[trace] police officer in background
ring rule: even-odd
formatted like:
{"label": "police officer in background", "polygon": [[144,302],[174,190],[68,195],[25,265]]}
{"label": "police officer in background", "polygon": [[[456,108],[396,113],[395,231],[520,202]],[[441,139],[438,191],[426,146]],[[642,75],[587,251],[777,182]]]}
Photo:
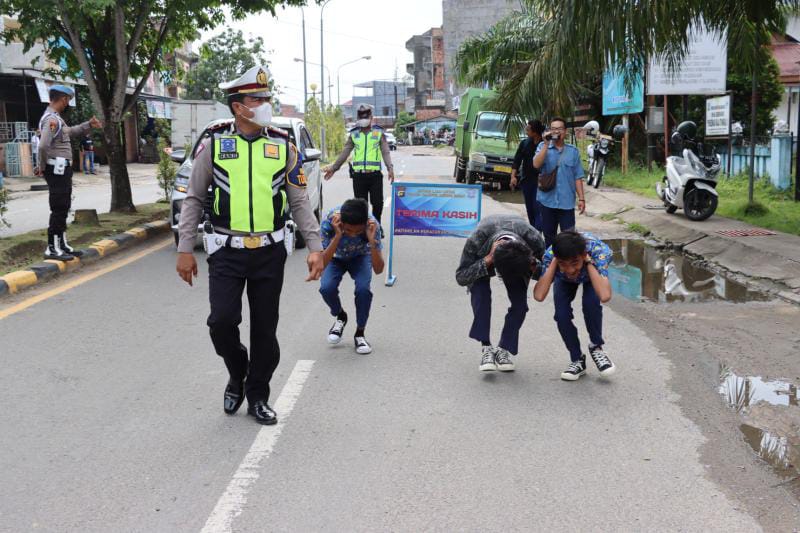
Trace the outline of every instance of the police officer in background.
{"label": "police officer in background", "polygon": [[360,104],[357,110],[357,118],[356,127],[350,130],[347,142],[342,152],[334,163],[324,169],[324,178],[328,181],[347,159],[352,151],[353,157],[351,165],[351,177],[353,181],[353,190],[355,198],[362,198],[371,203],[374,216],[380,224],[383,205],[383,175],[381,171],[381,158],[386,165],[390,184],[394,181],[394,172],[388,143],[381,127],[372,123],[372,107],[366,104]]}
{"label": "police officer in background", "polygon": [[[271,127],[272,108],[267,67],[256,66],[246,72],[237,80],[219,85],[226,92],[229,107],[235,118],[231,126],[223,126],[200,144],[195,152],[187,196],[183,202],[179,226],[177,272],[190,286],[197,275],[197,264],[193,254],[198,225],[203,217],[203,206],[210,186],[212,194],[210,224],[205,224],[204,237],[208,253],[210,314],[207,321],[215,350],[224,360],[229,373],[229,380],[224,393],[224,412],[233,415],[247,397],[248,413],[260,423],[269,425],[277,423],[277,416],[269,405],[270,381],[280,359],[280,350],[276,334],[287,249],[286,202],[309,247],[307,281],[319,279],[324,268],[319,226],[310,206],[300,153],[283,131]],[[240,341],[239,325],[241,321],[242,295],[246,284],[250,309],[250,355]]]}
{"label": "police officer in background", "polygon": [[50,103],[40,121],[41,138],[39,142],[39,150],[38,161],[49,189],[49,203],[51,212],[48,229],[48,245],[44,253],[45,258],[67,261],[81,254],[68,244],[66,236],[66,221],[71,206],[73,165],[70,137],[83,137],[93,128],[100,128],[103,124],[95,117],[78,126],[68,127],[60,114],[64,112],[75,94],[74,89],[61,85],[52,85],[49,89]]}

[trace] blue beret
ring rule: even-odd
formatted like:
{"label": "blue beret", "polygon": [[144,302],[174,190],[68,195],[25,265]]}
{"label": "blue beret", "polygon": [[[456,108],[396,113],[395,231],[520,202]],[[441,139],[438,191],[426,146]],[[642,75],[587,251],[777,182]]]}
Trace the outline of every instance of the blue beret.
{"label": "blue beret", "polygon": [[49,87],[49,91],[55,91],[66,95],[72,97],[76,94],[73,89],[64,85],[56,84]]}

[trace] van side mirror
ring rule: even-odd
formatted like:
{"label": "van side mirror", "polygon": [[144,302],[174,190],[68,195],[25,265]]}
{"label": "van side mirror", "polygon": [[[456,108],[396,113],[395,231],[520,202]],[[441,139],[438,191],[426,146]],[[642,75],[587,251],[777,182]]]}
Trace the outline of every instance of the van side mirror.
{"label": "van side mirror", "polygon": [[179,163],[177,164],[182,164],[186,158],[185,150],[181,149],[179,150],[175,150],[170,153],[170,159],[174,162]]}
{"label": "van side mirror", "polygon": [[318,161],[321,157],[321,150],[314,148],[307,148],[305,151],[305,161]]}

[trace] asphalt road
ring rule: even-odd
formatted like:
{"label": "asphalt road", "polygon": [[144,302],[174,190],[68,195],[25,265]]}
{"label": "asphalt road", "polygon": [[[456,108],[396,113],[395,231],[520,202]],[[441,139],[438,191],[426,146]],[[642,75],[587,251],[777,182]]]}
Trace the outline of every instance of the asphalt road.
{"label": "asphalt road", "polygon": [[[305,283],[305,252],[288,259],[279,332],[283,358],[272,385],[282,424],[262,429],[243,413],[228,418],[220,409],[227,371],[214,353],[205,327],[208,305],[205,260],[193,289],[180,282],[174,271],[175,252],[168,241],[152,253],[1,319],[0,450],[0,531],[295,531],[546,531],[609,530],[755,531],[761,523],[710,476],[699,452],[706,441],[700,427],[683,413],[671,385],[672,364],[641,327],[611,307],[605,310],[606,346],[620,370],[613,380],[602,381],[594,371],[577,383],[563,383],[558,376],[569,360],[552,320],[552,302],[531,303],[514,374],[479,374],[479,345],[466,337],[471,319],[468,296],[453,280],[462,240],[406,237],[396,239],[396,286],[384,287],[382,277],[373,281],[374,302],[367,335],[374,347],[372,356],[354,354],[349,326],[342,344],[333,348],[324,341],[331,321],[314,283]],[[452,157],[414,156],[406,149],[394,155],[405,179],[452,175]],[[349,197],[349,181],[342,171],[325,185],[326,208]],[[507,304],[500,284],[495,282],[494,329],[497,336]],[[506,212],[508,208],[486,197],[483,213]],[[345,309],[352,311],[351,280],[343,282]]]}

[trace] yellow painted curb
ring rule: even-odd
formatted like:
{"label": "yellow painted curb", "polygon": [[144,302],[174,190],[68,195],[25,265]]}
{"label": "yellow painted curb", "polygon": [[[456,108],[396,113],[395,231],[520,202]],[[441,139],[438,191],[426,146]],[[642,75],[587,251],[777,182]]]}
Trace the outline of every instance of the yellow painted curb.
{"label": "yellow painted curb", "polygon": [[66,271],[71,271],[76,269],[80,267],[81,263],[81,261],[79,257],[74,257],[72,260],[64,262]]}
{"label": "yellow painted curb", "polygon": [[8,286],[10,294],[13,294],[24,288],[31,286],[37,283],[37,279],[36,274],[32,271],[17,271],[5,275],[1,278]]}
{"label": "yellow painted curb", "polygon": [[118,248],[118,245],[114,240],[105,239],[94,243],[89,247],[96,249],[101,257],[113,252]]}
{"label": "yellow painted curb", "polygon": [[125,234],[129,234],[134,236],[135,238],[140,239],[145,239],[147,236],[147,231],[143,228],[136,227],[124,232]]}
{"label": "yellow painted curb", "polygon": [[65,272],[66,268],[65,262],[57,260],[44,260],[44,263],[52,264],[56,265],[59,269],[60,272]]}

